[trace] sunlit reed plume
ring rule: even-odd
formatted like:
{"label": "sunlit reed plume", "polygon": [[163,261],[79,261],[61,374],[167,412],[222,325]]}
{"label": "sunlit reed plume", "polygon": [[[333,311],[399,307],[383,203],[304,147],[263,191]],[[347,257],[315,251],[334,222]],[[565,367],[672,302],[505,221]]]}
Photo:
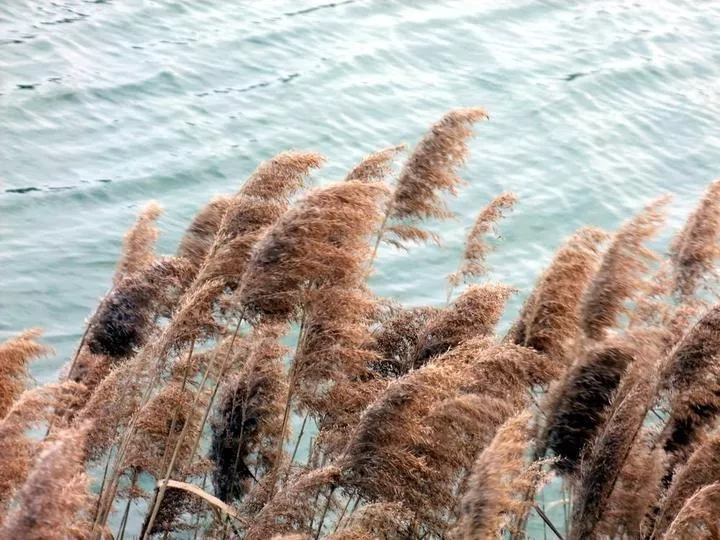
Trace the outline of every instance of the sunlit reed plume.
{"label": "sunlit reed plume", "polygon": [[604,232],[594,228],[586,227],[578,231],[559,249],[549,267],[538,280],[534,290],[526,300],[519,317],[508,337],[517,344],[528,346],[553,358],[558,364],[567,365],[569,360],[565,355],[568,345],[578,334],[578,325],[580,318],[580,299],[598,269],[600,257],[600,245],[607,237]]}
{"label": "sunlit reed plume", "polygon": [[[245,538],[249,540],[264,540],[278,534],[296,532],[305,534],[309,536],[312,532],[310,524],[318,509],[314,503],[315,494],[320,490],[337,485],[340,479],[340,470],[333,465],[305,472],[299,472],[291,476],[285,489],[277,493],[255,518],[252,524],[247,531]],[[320,500],[323,506],[327,501]]]}
{"label": "sunlit reed plume", "polygon": [[53,384],[28,390],[21,394],[0,422],[0,493],[0,517],[14,495],[14,491],[26,478],[36,454],[41,448],[42,442],[28,436],[27,431],[32,428],[37,428],[45,421],[50,419],[54,413],[54,409],[62,410],[73,406],[77,396],[83,392],[83,386],[69,381],[61,384]]}
{"label": "sunlit reed plume", "polygon": [[25,331],[16,337],[0,343],[0,418],[5,417],[13,403],[25,389],[29,378],[28,367],[29,362],[33,360],[53,352],[51,348],[35,341],[42,334],[39,329]]}
{"label": "sunlit reed plume", "polygon": [[484,274],[488,271],[485,260],[492,247],[485,237],[490,233],[499,238],[500,234],[497,228],[497,222],[503,218],[506,212],[512,209],[517,202],[517,197],[512,193],[503,193],[495,198],[481,211],[467,237],[463,254],[462,264],[459,270],[448,277],[451,288],[457,286],[464,280],[469,280]]}
{"label": "sunlit reed plume", "polygon": [[285,320],[296,315],[301,304],[307,283],[341,285],[354,283],[362,273],[364,257],[358,255],[367,251],[367,237],[375,227],[380,205],[388,192],[380,183],[367,184],[354,181],[331,185],[325,188],[313,190],[284,215],[260,243],[249,263],[240,291],[240,300],[249,315]]}
{"label": "sunlit reed plume", "polygon": [[642,211],[627,221],[615,235],[603,258],[601,266],[584,295],[582,303],[581,325],[586,336],[597,341],[603,337],[607,329],[616,325],[619,317],[627,312],[626,302],[636,297],[646,286],[643,280],[650,269],[650,264],[658,258],[645,244],[656,235],[664,221],[664,209],[669,201],[669,197],[663,197],[646,206]]}
{"label": "sunlit reed plume", "polygon": [[385,180],[392,170],[392,163],[398,153],[405,149],[405,145],[400,145],[381,150],[367,155],[346,175],[345,180],[350,181],[372,182]]}
{"label": "sunlit reed plume", "polygon": [[143,208],[134,225],[124,236],[122,254],[116,268],[113,285],[117,285],[121,279],[141,270],[152,263],[155,257],[155,243],[159,235],[156,222],[162,213],[162,207],[155,202],[151,202]]}
{"label": "sunlit reed plume", "polygon": [[607,501],[600,521],[597,526],[597,533],[603,537],[612,538],[647,538],[651,531],[647,527],[645,519],[660,495],[661,489],[661,479],[665,471],[665,453],[662,448],[652,444],[656,434],[652,428],[642,430],[636,438],[623,465],[613,490]]}
{"label": "sunlit reed plume", "polygon": [[449,306],[430,319],[419,340],[413,359],[413,367],[417,368],[426,363],[433,357],[442,354],[456,346],[463,341],[475,337],[483,337],[493,335],[495,327],[503,313],[506,302],[515,291],[511,287],[501,284],[487,284],[470,286]]}
{"label": "sunlit reed plume", "polygon": [[378,240],[384,239],[390,243],[400,247],[409,242],[421,242],[430,239],[437,239],[435,235],[413,223],[431,218],[444,219],[452,215],[447,208],[442,198],[445,193],[455,195],[459,186],[463,181],[457,174],[456,169],[464,163],[468,154],[467,140],[472,134],[472,125],[479,120],[487,119],[487,113],[478,107],[452,110],[438,121],[416,146],[401,171],[392,197],[388,204],[385,221],[381,227]]}
{"label": "sunlit reed plume", "polygon": [[50,442],[38,457],[35,465],[17,496],[18,505],[10,512],[0,530],[0,538],[14,539],[43,540],[50,538],[87,537],[89,529],[86,512],[90,503],[89,482],[84,469],[83,453],[85,432],[91,428],[87,425],[80,428],[64,430],[54,435],[54,440]]}
{"label": "sunlit reed plume", "polygon": [[530,442],[529,437],[530,413],[524,412],[507,421],[499,430],[490,445],[479,455],[472,468],[472,472],[467,484],[467,490],[462,499],[460,520],[450,536],[457,539],[482,539],[500,536],[503,531],[508,531],[511,527],[510,519],[515,514],[523,514],[526,501],[518,497],[529,485],[535,484],[533,476],[541,474],[537,465],[528,465],[526,458]]}
{"label": "sunlit reed plume", "polygon": [[411,525],[414,513],[400,503],[394,503],[374,503],[366,505],[339,524],[338,530],[326,538],[330,540],[372,540],[376,538],[408,538],[412,533]]}
{"label": "sunlit reed plume", "polygon": [[682,540],[709,540],[720,537],[720,529],[718,525],[720,504],[720,483],[713,483],[702,488],[686,501],[666,532],[664,538]]}
{"label": "sunlit reed plume", "polygon": [[711,183],[697,207],[689,217],[683,229],[675,236],[670,247],[670,259],[673,268],[674,290],[685,298],[692,296],[698,288],[700,282],[704,279],[718,277],[714,266],[720,255],[720,178]]}

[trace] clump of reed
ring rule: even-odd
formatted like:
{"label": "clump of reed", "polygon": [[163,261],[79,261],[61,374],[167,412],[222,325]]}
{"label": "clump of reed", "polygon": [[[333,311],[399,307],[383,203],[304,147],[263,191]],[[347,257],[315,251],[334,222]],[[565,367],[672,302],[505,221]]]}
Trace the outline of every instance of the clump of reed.
{"label": "clump of reed", "polygon": [[[713,298],[720,237],[719,181],[714,182],[664,255],[649,247],[663,224],[667,198],[655,200],[611,234],[593,227],[582,227],[561,245],[531,292],[486,277],[518,199],[503,192],[484,205],[471,227],[444,304],[411,306],[375,294],[369,284],[379,250],[387,244],[409,251],[412,243],[441,242],[433,224],[452,217],[444,197],[458,195],[475,123],[489,118],[481,108],[454,109],[435,123],[398,167],[404,145],[365,155],[339,182],[305,190],[307,179],[325,160],[315,152],[283,152],[261,164],[237,192],[216,197],[197,212],[174,255],[157,255],[159,206],[151,202],[128,231],[109,291],[89,318],[71,361],[57,384],[33,386],[27,363],[51,352],[34,329],[0,344],[0,536],[10,538],[193,537],[267,539],[475,538],[545,536],[564,538],[717,538],[720,448],[716,424],[720,414],[718,306]],[[518,314],[505,314],[507,301],[517,293],[526,295]],[[504,320],[516,321],[501,333]]]}

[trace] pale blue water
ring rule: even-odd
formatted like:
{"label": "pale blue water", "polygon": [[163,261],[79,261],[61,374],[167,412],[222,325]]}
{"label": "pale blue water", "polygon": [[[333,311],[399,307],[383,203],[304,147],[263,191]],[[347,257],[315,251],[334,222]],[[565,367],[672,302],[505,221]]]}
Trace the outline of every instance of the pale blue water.
{"label": "pale blue water", "polygon": [[478,126],[465,176],[470,183],[452,205],[458,219],[440,226],[445,246],[416,248],[409,255],[383,250],[372,284],[377,291],[409,303],[443,303],[445,296],[444,275],[454,270],[465,230],[478,210],[497,193],[511,189],[521,198],[516,213],[503,224],[503,247],[491,257],[493,275],[526,293],[561,241],[582,223],[613,228],[651,198],[667,191],[676,194],[669,225],[678,226],[708,182],[720,174],[720,1],[388,1],[376,0],[327,3],[318,0],[249,2],[73,1],[3,0],[0,4],[0,339],[32,326],[43,327],[58,356],[37,362],[32,371],[40,382],[52,380],[80,337],[84,319],[108,287],[123,235],[144,202],[155,198],[166,207],[160,251],[173,252],[182,230],[196,210],[215,194],[233,191],[259,162],[288,147],[324,152],[330,163],[312,180],[316,185],[338,178],[366,152],[402,142],[414,143],[430,124],[452,107],[479,105],[490,111],[491,121]]}

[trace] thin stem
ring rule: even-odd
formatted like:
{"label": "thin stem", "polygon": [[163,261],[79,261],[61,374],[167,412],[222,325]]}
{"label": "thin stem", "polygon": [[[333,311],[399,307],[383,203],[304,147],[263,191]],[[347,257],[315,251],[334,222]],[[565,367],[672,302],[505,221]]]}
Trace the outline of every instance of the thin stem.
{"label": "thin stem", "polygon": [[130,509],[133,498],[133,491],[135,487],[137,479],[138,474],[137,469],[133,469],[133,473],[131,483],[130,491],[119,530],[116,536],[119,540],[123,540],[128,519]]}
{"label": "thin stem", "polygon": [[386,226],[390,216],[392,205],[392,201],[389,201],[383,220],[379,229],[371,256],[368,261],[367,270],[366,268],[365,280],[369,277],[374,261],[378,252],[381,241],[386,229]]}
{"label": "thin stem", "polygon": [[[301,441],[303,436],[307,420],[309,416],[309,411],[304,417],[299,434],[296,441],[290,462],[292,464],[294,461]],[[289,474],[289,467],[286,471],[285,479],[287,479],[287,475]]]}
{"label": "thin stem", "polygon": [[335,526],[332,533],[336,532],[345,514],[346,513],[353,498],[352,496],[349,496],[343,509],[340,515],[337,519]]}
{"label": "thin stem", "polygon": [[317,532],[314,538],[316,540],[319,538],[323,528],[326,515],[335,490],[336,486],[333,485],[328,495],[320,521]]}
{"label": "thin stem", "polygon": [[[194,529],[193,538],[195,540],[197,540],[198,531],[199,527],[200,519],[200,515],[199,511],[196,515],[195,524],[193,528]],[[201,485],[201,487],[204,491],[205,489],[207,478],[207,473],[206,471],[203,475],[203,479]]]}
{"label": "thin stem", "polygon": [[543,510],[536,504],[534,504],[533,507],[544,522],[552,531],[556,535],[559,540],[564,540],[562,535],[550,520]]}
{"label": "thin stem", "polygon": [[[270,486],[270,494],[269,499],[272,499],[275,492],[278,470],[280,467],[284,443],[288,425],[293,395],[296,363],[294,358],[288,375],[288,391],[284,410],[282,426],[278,440],[276,451],[276,466],[273,468]],[[303,311],[296,347],[295,356],[301,348],[303,343],[303,338],[305,330],[305,311]]]}
{"label": "thin stem", "polygon": [[[103,491],[106,481],[110,463],[112,456],[112,451],[109,451],[104,469],[104,471],[99,492],[101,494]],[[100,505],[100,497],[98,497],[93,516],[93,523],[97,517],[99,511]],[[116,425],[115,432],[118,430]]]}

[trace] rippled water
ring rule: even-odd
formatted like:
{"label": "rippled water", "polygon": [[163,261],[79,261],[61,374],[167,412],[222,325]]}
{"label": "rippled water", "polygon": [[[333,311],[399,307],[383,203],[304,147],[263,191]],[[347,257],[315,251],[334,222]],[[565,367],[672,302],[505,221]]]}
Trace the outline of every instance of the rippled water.
{"label": "rippled water", "polygon": [[522,203],[503,225],[504,243],[491,258],[494,276],[526,292],[563,239],[582,223],[612,228],[654,196],[668,191],[676,195],[669,224],[677,227],[707,183],[720,173],[720,3],[709,1],[384,1],[348,1],[323,4],[321,0],[248,2],[72,1],[3,0],[0,4],[0,339],[29,326],[41,326],[59,355],[37,362],[32,371],[40,382],[52,380],[80,337],[84,320],[108,286],[124,233],[145,201],[155,198],[165,206],[161,251],[172,252],[187,221],[212,195],[233,191],[259,162],[288,147],[324,152],[330,163],[312,180],[316,185],[338,178],[366,152],[401,142],[414,143],[428,126],[451,107],[481,105],[491,113],[491,121],[479,126],[465,173],[469,184],[452,206],[458,219],[439,225],[445,246],[414,249],[409,255],[384,250],[372,283],[377,291],[409,303],[443,303],[445,295],[444,275],[454,270],[466,227],[483,204],[502,190],[516,191]]}

